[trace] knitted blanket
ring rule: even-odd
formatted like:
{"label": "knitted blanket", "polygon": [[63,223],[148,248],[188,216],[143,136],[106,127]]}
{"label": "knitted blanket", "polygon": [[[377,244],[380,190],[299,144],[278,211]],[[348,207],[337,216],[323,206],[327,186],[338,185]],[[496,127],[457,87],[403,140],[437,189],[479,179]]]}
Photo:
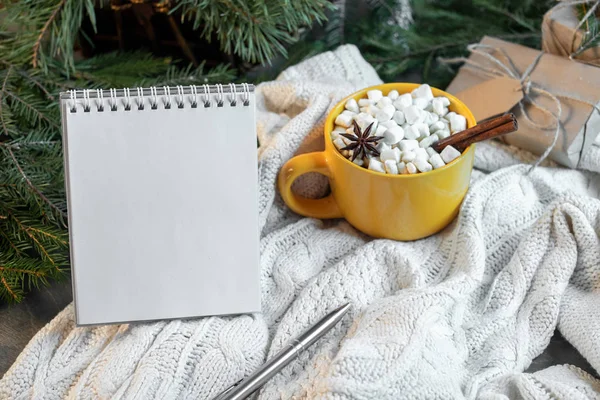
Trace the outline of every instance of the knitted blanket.
{"label": "knitted blanket", "polygon": [[[472,183],[458,218],[440,234],[414,242],[373,240],[357,231],[343,220],[323,221],[299,217],[286,208],[274,186],[280,166],[293,155],[322,148],[323,123],[329,109],[346,94],[381,81],[354,46],[343,46],[335,51],[322,54],[284,71],[277,80],[259,85],[257,101],[259,139],[262,314],[216,317],[111,326],[75,328],[70,305],[34,337],[0,382],[0,399],[114,398],[119,399],[209,399],[262,365],[263,361],[335,307],[350,301],[352,309],[342,322],[273,379],[260,392],[258,399],[570,399],[600,398],[600,382],[575,366],[555,366],[532,374],[523,372],[548,344],[555,328],[600,372],[600,228],[600,174],[542,166],[527,174],[529,166],[518,163],[536,159],[529,154],[497,143],[478,145]],[[296,189],[309,196],[319,196],[327,189],[324,177],[306,175],[296,183]]]}

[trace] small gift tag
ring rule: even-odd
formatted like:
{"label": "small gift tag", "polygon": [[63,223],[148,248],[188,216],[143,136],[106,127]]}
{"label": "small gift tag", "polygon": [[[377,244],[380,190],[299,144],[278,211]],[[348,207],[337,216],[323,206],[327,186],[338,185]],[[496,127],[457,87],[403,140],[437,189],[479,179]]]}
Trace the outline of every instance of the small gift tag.
{"label": "small gift tag", "polygon": [[476,85],[472,86],[467,89],[462,91],[455,95],[459,99],[464,102],[471,111],[477,121],[481,121],[491,117],[499,115],[509,111],[522,100],[523,94],[519,80],[508,77],[497,77]]}

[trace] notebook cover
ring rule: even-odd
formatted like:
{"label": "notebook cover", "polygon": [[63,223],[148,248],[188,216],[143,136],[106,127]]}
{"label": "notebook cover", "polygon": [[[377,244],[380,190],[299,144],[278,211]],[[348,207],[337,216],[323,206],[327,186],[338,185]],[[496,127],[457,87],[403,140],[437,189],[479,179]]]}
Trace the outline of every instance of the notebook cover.
{"label": "notebook cover", "polygon": [[[71,112],[70,100],[62,100],[64,150],[69,217],[73,287],[77,325],[86,325],[255,312],[260,311],[259,272],[259,239],[257,207],[257,165],[254,96],[252,91],[248,107],[238,102],[234,108],[226,100],[221,107],[200,105],[193,109],[188,100],[182,109],[174,105],[166,110],[164,99],[159,96],[157,110],[151,109],[152,97],[141,97],[144,109],[139,111],[136,103],[126,112],[124,99],[114,99],[118,110],[110,111],[110,100],[91,100],[90,112],[84,112],[85,103],[76,100],[76,112]],[[102,113],[96,109],[101,102],[105,106]]]}

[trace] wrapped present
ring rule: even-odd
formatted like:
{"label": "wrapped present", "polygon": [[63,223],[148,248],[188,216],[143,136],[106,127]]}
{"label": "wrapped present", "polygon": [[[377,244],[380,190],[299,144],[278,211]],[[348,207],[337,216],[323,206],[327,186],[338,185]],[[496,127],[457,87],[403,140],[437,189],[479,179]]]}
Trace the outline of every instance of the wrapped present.
{"label": "wrapped present", "polygon": [[591,1],[579,1],[575,2],[567,1],[560,2],[545,14],[542,25],[542,47],[543,51],[553,54],[569,58],[596,66],[600,66],[600,46],[595,46],[589,47],[584,44],[589,38],[587,22],[589,16],[578,17],[576,7],[582,7],[590,12],[591,18],[596,18],[595,12],[600,9],[597,5],[597,0]]}
{"label": "wrapped present", "polygon": [[516,115],[519,123],[519,130],[503,138],[507,143],[520,147],[569,167],[576,168],[582,155],[592,143],[600,130],[600,115],[597,104],[600,100],[600,68],[572,61],[568,59],[490,37],[484,37],[480,43],[468,46],[471,53],[469,58],[452,59],[444,60],[449,63],[464,62],[457,75],[446,90],[461,99],[473,112],[478,121],[510,110]]}

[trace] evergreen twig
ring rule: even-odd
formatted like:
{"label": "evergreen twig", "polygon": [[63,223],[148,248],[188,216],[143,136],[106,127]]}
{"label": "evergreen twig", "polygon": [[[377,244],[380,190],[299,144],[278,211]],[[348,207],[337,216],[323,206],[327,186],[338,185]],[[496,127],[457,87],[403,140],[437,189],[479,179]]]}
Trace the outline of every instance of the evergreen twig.
{"label": "evergreen twig", "polygon": [[66,218],[67,216],[65,212],[58,207],[43,194],[41,190],[36,187],[27,176],[21,166],[10,146],[8,146],[4,143],[0,143],[0,147],[1,146],[6,149],[15,166],[27,184],[42,200],[63,217]]}
{"label": "evergreen twig", "polygon": [[38,65],[38,57],[40,48],[44,37],[48,31],[50,24],[54,22],[57,17],[59,12],[65,4],[66,0],[61,0],[56,6],[54,10],[46,22],[43,26],[35,42],[33,47],[32,64],[35,69]]}

